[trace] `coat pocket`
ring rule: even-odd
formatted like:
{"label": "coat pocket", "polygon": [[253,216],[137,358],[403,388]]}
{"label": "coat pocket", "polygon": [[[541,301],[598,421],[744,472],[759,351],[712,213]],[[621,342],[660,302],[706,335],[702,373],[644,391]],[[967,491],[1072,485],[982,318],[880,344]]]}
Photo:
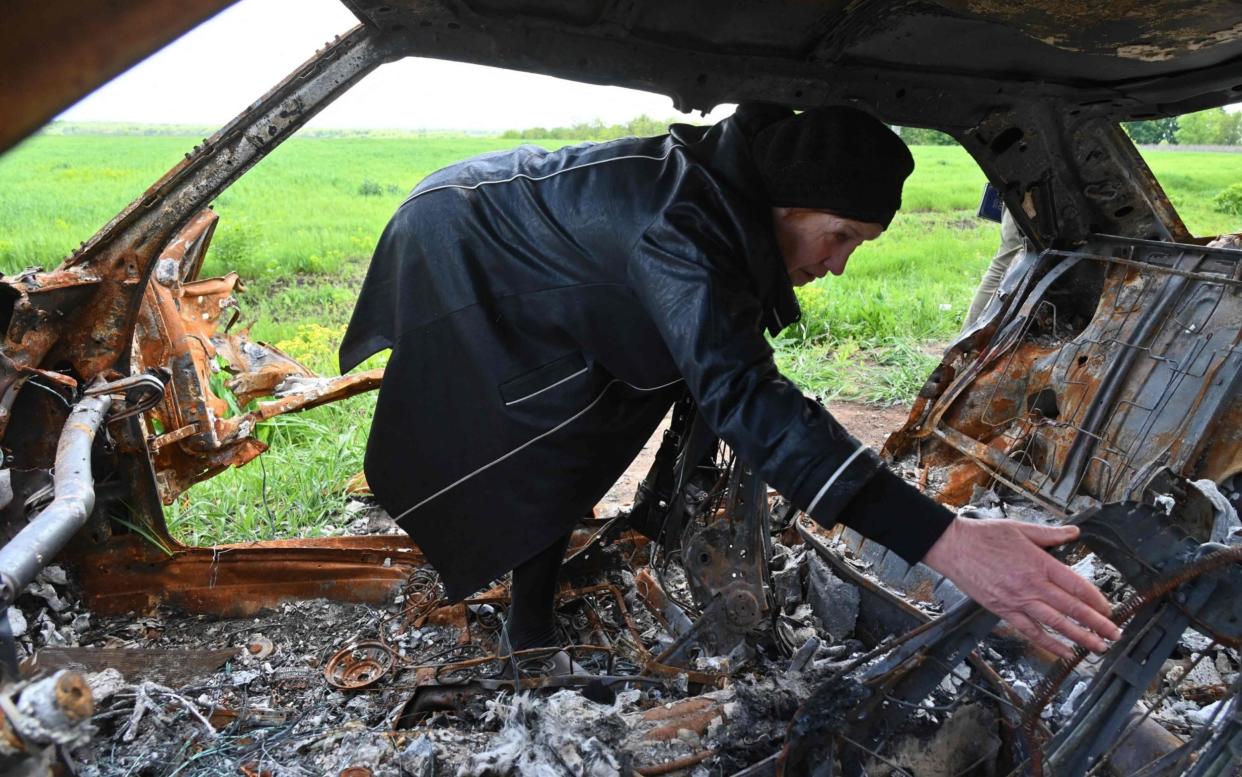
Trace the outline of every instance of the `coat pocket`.
{"label": "coat pocket", "polygon": [[589,369],[581,352],[574,352],[500,384],[498,389],[505,406],[516,405],[585,375]]}

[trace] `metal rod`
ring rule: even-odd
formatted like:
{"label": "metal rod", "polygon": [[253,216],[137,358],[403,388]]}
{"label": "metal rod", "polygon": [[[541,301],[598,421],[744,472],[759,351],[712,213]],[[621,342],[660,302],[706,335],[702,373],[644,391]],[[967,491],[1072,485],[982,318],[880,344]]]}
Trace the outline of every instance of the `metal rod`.
{"label": "metal rod", "polygon": [[1242,281],[1223,275],[1184,270],[1151,262],[1076,251],[1050,250],[1045,253],[1066,257],[1081,257],[1091,260],[1128,266],[1160,273],[1188,278],[1206,283],[1222,285],[1237,288],[1242,286]]}
{"label": "metal rod", "polygon": [[113,401],[110,395],[86,397],[74,406],[66,420],[58,442],[54,473],[54,500],[0,550],[0,608],[8,608],[17,596],[62,549],[83,525],[93,509],[95,499],[94,484],[90,458],[94,437]]}

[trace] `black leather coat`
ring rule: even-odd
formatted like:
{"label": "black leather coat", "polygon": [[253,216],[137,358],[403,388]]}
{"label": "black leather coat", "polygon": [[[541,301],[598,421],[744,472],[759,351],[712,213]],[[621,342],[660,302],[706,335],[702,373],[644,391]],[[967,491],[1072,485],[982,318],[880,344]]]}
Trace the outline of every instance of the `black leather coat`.
{"label": "black leather coat", "polygon": [[769,109],[745,109],[713,127],[674,126],[666,136],[576,146],[552,152],[530,147],[480,156],[432,174],[402,203],[379,242],[339,357],[344,372],[385,347],[392,349],[367,448],[366,475],[377,498],[424,551],[454,599],[468,595],[560,538],[594,505],[636,455],[678,395],[689,389],[712,430],[795,505],[829,526],[879,465],[878,459],[777,370],[763,332],[777,333],[800,314],[748,152],[750,135],[774,116]]}

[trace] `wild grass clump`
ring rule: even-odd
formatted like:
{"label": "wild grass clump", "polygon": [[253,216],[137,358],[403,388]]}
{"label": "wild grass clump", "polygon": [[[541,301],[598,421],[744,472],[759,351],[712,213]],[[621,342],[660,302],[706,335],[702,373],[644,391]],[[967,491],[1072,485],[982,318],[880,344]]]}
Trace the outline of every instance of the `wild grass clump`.
{"label": "wild grass clump", "polygon": [[362,468],[362,458],[374,400],[374,394],[353,398],[304,413],[280,417],[264,422],[269,450],[247,466],[229,470],[193,487],[165,511],[171,533],[184,543],[203,544],[252,541],[272,538],[319,536],[336,533],[345,519],[345,507],[349,499],[344,487]]}
{"label": "wild grass clump", "polygon": [[1242,183],[1235,183],[1218,193],[1212,200],[1212,206],[1214,210],[1235,216],[1242,216]]}

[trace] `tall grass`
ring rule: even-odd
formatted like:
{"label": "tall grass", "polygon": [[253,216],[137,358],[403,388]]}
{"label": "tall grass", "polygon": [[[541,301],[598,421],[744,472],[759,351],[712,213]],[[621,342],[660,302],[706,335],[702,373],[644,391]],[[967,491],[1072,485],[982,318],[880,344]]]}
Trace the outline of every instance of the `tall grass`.
{"label": "tall grass", "polygon": [[[376,239],[397,204],[424,175],[454,161],[518,143],[502,138],[440,136],[432,137],[294,138],[282,145],[214,203],[221,221],[203,273],[240,272],[248,285],[240,300],[244,321],[257,339],[274,342],[325,375],[335,373],[335,352]],[[916,171],[906,186],[903,210],[882,238],[857,250],[843,277],[828,277],[798,290],[804,318],[774,341],[781,368],[808,391],[827,397],[882,402],[909,401],[935,363],[939,345],[956,332],[976,286],[999,241],[998,226],[974,217],[985,177],[960,147],[915,147]],[[313,534],[341,525],[345,481],[359,470],[375,397],[366,396],[269,422],[271,450],[258,461],[198,485],[167,512],[171,527],[186,541],[211,542]],[[201,141],[198,137],[36,136],[0,159],[0,271],[11,272],[33,265],[54,266]],[[1242,177],[1242,155],[1159,151],[1148,153],[1150,166],[1194,233],[1211,234],[1242,229],[1238,217],[1211,210],[1211,198]]]}
{"label": "tall grass", "polygon": [[[496,138],[462,136],[423,139],[294,138],[281,145],[213,203],[222,220],[203,272],[212,274],[235,270],[248,279],[285,278],[300,274],[338,273],[346,263],[368,257],[386,220],[416,182],[437,168],[473,155],[514,145]],[[35,136],[0,158],[0,271],[9,272],[35,264],[53,265],[93,233],[201,141],[192,137],[70,136]]]}
{"label": "tall grass", "polygon": [[319,536],[344,528],[345,508],[350,499],[344,488],[351,478],[362,470],[362,458],[374,402],[373,395],[353,398],[300,414],[267,420],[269,450],[247,466],[227,471],[192,488],[166,510],[166,520],[172,533],[182,542],[196,544],[254,541],[273,538]]}

